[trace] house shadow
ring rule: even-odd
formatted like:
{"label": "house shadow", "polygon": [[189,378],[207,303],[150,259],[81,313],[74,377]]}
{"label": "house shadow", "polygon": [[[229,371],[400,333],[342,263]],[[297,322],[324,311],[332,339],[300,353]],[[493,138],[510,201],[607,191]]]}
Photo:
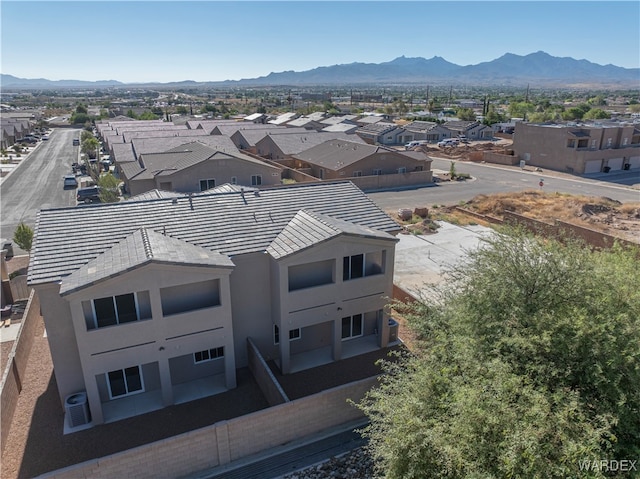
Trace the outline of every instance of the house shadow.
{"label": "house shadow", "polygon": [[57,386],[53,374],[49,379],[47,389],[36,401],[25,447],[23,459],[18,474],[19,479],[33,478],[48,472],[123,451],[257,411],[268,407],[268,403],[247,367],[237,370],[237,387],[226,392],[186,403],[169,407],[116,422],[96,426],[92,428],[68,434],[63,434],[64,410],[60,402]]}

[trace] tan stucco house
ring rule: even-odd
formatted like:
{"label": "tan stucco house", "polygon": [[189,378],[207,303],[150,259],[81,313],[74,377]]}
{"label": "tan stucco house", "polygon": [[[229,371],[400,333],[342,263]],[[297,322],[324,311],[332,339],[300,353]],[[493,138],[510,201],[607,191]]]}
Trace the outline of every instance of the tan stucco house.
{"label": "tan stucco house", "polygon": [[519,122],[515,124],[512,147],[516,157],[529,165],[577,174],[585,174],[625,170],[636,170],[640,168],[640,126],[632,123],[608,122],[573,124],[538,124]]}
{"label": "tan stucco house", "polygon": [[83,409],[66,408],[66,426],[71,430],[113,421],[225,391],[236,386],[236,370],[248,365],[247,342],[249,338],[265,358],[273,359],[284,374],[388,346],[390,338],[387,302],[392,295],[395,236],[400,227],[350,181],[244,191],[231,188],[222,193],[190,195],[69,208],[43,210],[38,214],[27,282],[37,291],[46,328],[61,404],[86,402]]}
{"label": "tan stucco house", "polygon": [[281,169],[241,153],[225,152],[213,148],[197,141],[181,145],[161,153],[139,154],[137,161],[117,164],[117,168],[125,185],[125,191],[132,196],[154,189],[182,192],[200,192],[227,183],[251,186],[265,186],[281,184]]}

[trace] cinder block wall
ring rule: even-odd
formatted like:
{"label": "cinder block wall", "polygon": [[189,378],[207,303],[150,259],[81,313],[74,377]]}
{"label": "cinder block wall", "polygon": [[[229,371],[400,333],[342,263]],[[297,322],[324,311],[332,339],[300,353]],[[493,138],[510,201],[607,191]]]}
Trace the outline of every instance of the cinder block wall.
{"label": "cinder block wall", "polygon": [[20,328],[12,349],[8,357],[7,364],[3,364],[4,369],[0,386],[0,433],[1,449],[4,450],[10,427],[21,388],[21,381],[24,376],[28,359],[34,340],[37,328],[41,320],[39,299],[34,290],[32,290],[27,303]]}

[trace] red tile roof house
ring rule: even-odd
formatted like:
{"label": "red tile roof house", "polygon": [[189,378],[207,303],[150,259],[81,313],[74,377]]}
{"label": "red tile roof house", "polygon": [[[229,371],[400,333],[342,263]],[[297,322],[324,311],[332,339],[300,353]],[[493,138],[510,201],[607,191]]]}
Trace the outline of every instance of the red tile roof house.
{"label": "red tile roof house", "polygon": [[47,209],[39,211],[27,282],[39,295],[61,404],[79,397],[85,406],[67,410],[66,426],[70,431],[116,420],[223,392],[236,386],[236,369],[248,366],[247,342],[249,337],[265,358],[274,359],[284,375],[389,346],[390,336],[387,305],[393,289],[394,252],[399,226],[349,181],[220,193],[192,195],[71,208]]}

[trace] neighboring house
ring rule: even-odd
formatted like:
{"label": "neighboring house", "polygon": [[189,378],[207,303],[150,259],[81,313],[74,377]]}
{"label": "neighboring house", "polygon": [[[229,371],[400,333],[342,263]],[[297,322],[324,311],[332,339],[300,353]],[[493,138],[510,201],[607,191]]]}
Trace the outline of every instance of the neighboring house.
{"label": "neighboring house", "polygon": [[475,121],[464,121],[458,120],[456,121],[446,121],[443,126],[451,132],[451,138],[455,138],[461,136],[466,136],[467,139],[472,140],[490,140],[493,136],[493,128]]}
{"label": "neighboring house", "polygon": [[236,369],[248,366],[247,340],[254,342],[263,357],[273,359],[284,374],[387,347],[390,339],[388,302],[393,293],[394,252],[399,226],[350,181],[246,191],[202,194],[39,211],[27,281],[37,292],[46,329],[61,404],[78,393],[86,398],[87,411],[67,412],[66,425],[75,428],[85,427],[90,415],[92,424],[100,424],[226,391],[236,386]]}
{"label": "neighboring house", "polygon": [[125,186],[125,191],[131,195],[137,195],[153,189],[181,192],[200,192],[225,183],[253,186],[265,186],[281,184],[281,170],[277,167],[269,165],[261,161],[240,153],[227,153],[216,150],[198,142],[191,142],[161,153],[140,154],[137,161],[118,164],[117,167]]}
{"label": "neighboring house", "polygon": [[297,113],[292,112],[288,112],[277,116],[276,118],[267,121],[270,124],[281,126],[286,124],[299,116]]}
{"label": "neighboring house", "polygon": [[245,150],[251,152],[249,153],[257,154],[257,143],[268,135],[292,134],[296,133],[307,134],[309,133],[305,128],[293,128],[281,127],[273,125],[261,125],[266,128],[243,129],[237,130],[232,134],[230,136],[231,140],[239,150]]}
{"label": "neighboring house", "polygon": [[[368,176],[402,175],[402,178],[409,178],[408,173],[417,172],[428,172],[422,175],[422,183],[431,183],[432,179],[430,169],[431,159],[426,158],[424,154],[411,155],[389,148],[341,140],[329,140],[293,156],[296,161],[295,168],[310,168],[310,174],[322,180],[353,178]],[[393,186],[400,186],[404,183],[396,178],[393,182]]]}
{"label": "neighboring house", "polygon": [[585,174],[624,170],[637,170],[640,166],[640,126],[629,123],[614,122],[574,124],[537,124],[522,122],[516,122],[512,147],[515,156],[529,165],[577,174]]}
{"label": "neighboring house", "polygon": [[435,122],[421,121],[414,121],[403,126],[404,132],[399,138],[401,144],[405,144],[414,141],[426,141],[436,143],[445,138],[449,138],[451,134],[450,130]]}
{"label": "neighboring house", "polygon": [[296,127],[303,128],[307,130],[321,131],[325,126],[318,120],[303,116],[290,121],[286,123],[286,127],[290,128],[291,127]]}
{"label": "neighboring house", "polygon": [[356,131],[356,135],[363,139],[366,142],[370,144],[393,145],[402,144],[401,138],[404,136],[404,129],[393,123],[381,122],[383,121],[360,127]]}
{"label": "neighboring house", "polygon": [[340,133],[325,133],[310,131],[302,133],[298,133],[271,135],[267,135],[256,143],[256,154],[264,158],[276,161],[290,160],[292,156],[328,140],[335,139],[340,139],[364,142],[358,139],[353,135],[348,135]]}
{"label": "neighboring house", "polygon": [[266,123],[267,119],[267,115],[262,113],[254,113],[243,118],[244,121],[247,122],[259,123],[261,124]]}
{"label": "neighboring house", "polygon": [[340,122],[342,123],[337,123],[326,126],[322,128],[321,132],[330,133],[336,133],[355,134],[359,127],[358,125],[347,123],[349,122]]}
{"label": "neighboring house", "polygon": [[189,142],[196,141],[209,147],[216,150],[227,153],[238,153],[238,150],[228,136],[215,135],[215,136],[205,135],[193,140],[187,137],[162,137],[134,138],[131,144],[136,160],[140,155],[152,153],[161,153],[177,147]]}

